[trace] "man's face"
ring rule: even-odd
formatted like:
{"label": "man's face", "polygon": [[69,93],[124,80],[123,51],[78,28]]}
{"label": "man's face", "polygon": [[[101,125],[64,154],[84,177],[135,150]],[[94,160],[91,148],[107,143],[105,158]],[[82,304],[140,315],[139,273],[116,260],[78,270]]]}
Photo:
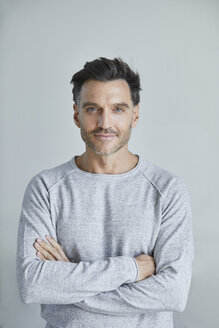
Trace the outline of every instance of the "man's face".
{"label": "man's face", "polygon": [[[138,115],[139,105],[133,107],[129,86],[125,80],[119,79],[120,80],[108,81],[107,82],[92,80],[88,80],[82,85],[81,92],[80,105],[79,109],[74,103],[74,119],[76,124],[80,129],[82,138],[87,146],[91,148],[96,154],[103,155],[111,155],[127,144],[130,138],[132,129],[137,123]],[[97,134],[112,135],[114,136],[107,139],[103,139],[97,136]]]}

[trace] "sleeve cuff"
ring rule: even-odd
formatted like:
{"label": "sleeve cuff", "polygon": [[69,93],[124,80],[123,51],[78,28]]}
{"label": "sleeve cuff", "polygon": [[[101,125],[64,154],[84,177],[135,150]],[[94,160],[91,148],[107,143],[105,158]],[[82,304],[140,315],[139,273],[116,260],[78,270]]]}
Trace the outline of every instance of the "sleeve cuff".
{"label": "sleeve cuff", "polygon": [[134,257],[130,257],[133,259],[135,267],[135,272],[136,270],[134,282],[136,282],[137,278],[138,278],[139,270],[137,262],[135,258]]}
{"label": "sleeve cuff", "polygon": [[129,279],[124,283],[129,283],[136,282],[136,281],[138,277],[139,271],[137,262],[134,257],[128,256],[124,256],[126,257],[128,261],[127,260],[128,264],[128,268],[127,268],[129,275]]}

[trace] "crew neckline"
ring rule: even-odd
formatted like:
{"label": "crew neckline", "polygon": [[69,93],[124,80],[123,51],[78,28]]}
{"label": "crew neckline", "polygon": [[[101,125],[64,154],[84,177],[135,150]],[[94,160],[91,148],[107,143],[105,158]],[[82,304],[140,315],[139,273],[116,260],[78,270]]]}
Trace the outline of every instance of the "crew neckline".
{"label": "crew neckline", "polygon": [[126,172],[119,174],[112,174],[94,173],[85,171],[79,168],[76,163],[76,158],[80,156],[79,155],[75,155],[72,157],[72,161],[73,167],[77,172],[87,176],[94,177],[101,177],[106,178],[121,177],[131,175],[136,172],[139,168],[141,164],[142,160],[141,155],[137,154],[133,154],[136,155],[138,157],[138,161],[136,165],[130,170]]}

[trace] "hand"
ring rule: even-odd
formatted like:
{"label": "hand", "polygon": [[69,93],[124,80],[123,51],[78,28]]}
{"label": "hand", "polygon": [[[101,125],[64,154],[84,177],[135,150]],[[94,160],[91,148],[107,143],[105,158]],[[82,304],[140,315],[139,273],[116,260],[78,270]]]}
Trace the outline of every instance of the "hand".
{"label": "hand", "polygon": [[66,255],[65,254],[61,246],[56,241],[53,237],[46,235],[45,236],[47,240],[48,240],[49,244],[45,241],[38,239],[37,240],[33,245],[36,249],[38,251],[36,255],[42,260],[50,260],[70,262]]}
{"label": "hand", "polygon": [[135,258],[137,262],[139,270],[139,273],[136,282],[143,280],[149,277],[150,276],[155,274],[156,269],[156,265],[154,260],[153,257],[146,254],[141,254],[135,257]]}

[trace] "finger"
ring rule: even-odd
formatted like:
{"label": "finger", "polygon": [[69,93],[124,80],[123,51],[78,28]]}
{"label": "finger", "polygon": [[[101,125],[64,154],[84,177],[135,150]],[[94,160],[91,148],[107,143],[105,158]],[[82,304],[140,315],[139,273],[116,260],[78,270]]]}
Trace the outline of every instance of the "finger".
{"label": "finger", "polygon": [[[56,249],[46,242],[47,241],[37,239],[37,244],[38,242],[40,246],[46,251],[47,251],[47,253],[51,255],[56,259],[61,261],[62,260],[63,260],[61,255],[60,254]],[[47,256],[49,256],[48,254]]]}
{"label": "finger", "polygon": [[46,238],[49,242],[61,255],[64,259],[68,260],[68,259],[65,254],[60,244],[58,243],[57,242],[54,238],[48,235],[45,235]]}
{"label": "finger", "polygon": [[42,254],[46,261],[47,260],[56,261],[56,258],[55,258],[48,252],[44,249],[42,248],[40,252]]}
{"label": "finger", "polygon": [[44,235],[46,236],[46,238],[53,247],[56,248],[59,253],[65,258],[66,258],[66,256],[60,244],[52,237],[48,235]]}
{"label": "finger", "polygon": [[56,260],[56,258],[49,252],[43,247],[37,243],[33,245],[35,246],[33,247],[37,248],[35,249],[41,253],[41,255],[43,255],[45,259],[52,260]]}
{"label": "finger", "polygon": [[45,261],[46,259],[39,251],[36,253],[37,257],[41,258],[40,259]]}

